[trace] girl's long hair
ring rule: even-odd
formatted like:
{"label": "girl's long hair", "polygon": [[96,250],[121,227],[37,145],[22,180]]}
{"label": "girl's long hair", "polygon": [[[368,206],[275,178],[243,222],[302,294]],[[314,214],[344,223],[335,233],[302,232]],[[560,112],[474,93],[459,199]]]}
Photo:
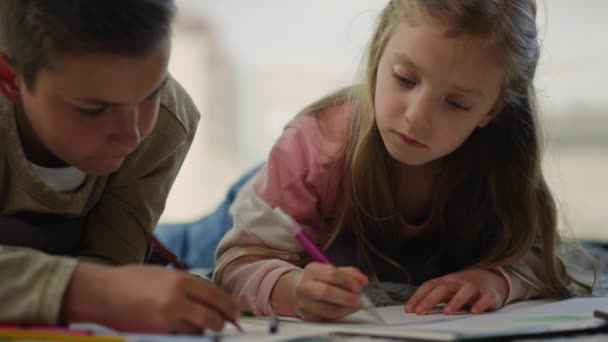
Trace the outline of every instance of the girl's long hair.
{"label": "girl's long hair", "polygon": [[[404,20],[416,21],[437,19],[446,24],[452,35],[469,34],[482,36],[508,70],[508,76],[502,91],[502,109],[490,125],[476,130],[456,151],[445,157],[432,202],[431,223],[438,228],[437,250],[434,257],[448,262],[455,269],[503,266],[509,268],[530,251],[537,258],[541,273],[533,275],[511,268],[526,282],[536,287],[543,297],[559,298],[570,294],[572,281],[556,251],[561,241],[557,229],[556,205],[541,170],[541,132],[538,122],[533,80],[539,56],[539,46],[536,23],[536,3],[532,0],[392,0],[381,13],[367,51],[361,85],[342,90],[309,106],[302,112],[314,112],[340,101],[352,103],[355,111],[345,153],[343,184],[345,202],[334,223],[334,228],[324,247],[328,249],[346,232],[355,238],[366,273],[377,280],[370,256],[374,255],[407,272],[395,261],[383,253],[380,246],[368,237],[384,233],[384,242],[392,241],[402,224],[399,213],[396,177],[393,173],[396,162],[385,148],[374,119],[374,96],[379,61],[393,29]],[[588,292],[591,287],[574,281]]]}
{"label": "girl's long hair", "polygon": [[[434,19],[446,24],[451,35],[468,34],[484,37],[488,48],[492,49],[508,71],[501,95],[502,109],[488,126],[478,129],[455,151],[444,158],[432,200],[430,223],[437,228],[438,236],[433,242],[433,258],[447,262],[448,268],[454,271],[466,268],[485,268],[501,266],[511,270],[537,289],[542,297],[560,298],[571,294],[573,282],[587,292],[592,288],[576,281],[568,273],[556,250],[561,242],[557,229],[556,205],[541,171],[541,132],[538,122],[533,81],[539,56],[538,31],[536,25],[536,4],[534,0],[391,0],[380,14],[362,65],[360,83],[327,96],[302,110],[302,114],[325,115],[325,108],[341,103],[349,103],[354,112],[348,139],[343,151],[343,173],[341,181],[345,202],[331,222],[333,228],[324,245],[325,250],[331,248],[342,235],[349,234],[355,239],[364,270],[373,280],[378,281],[371,257],[377,257],[402,270],[407,278],[407,269],[383,252],[380,242],[393,242],[402,226],[397,199],[397,179],[394,171],[397,162],[389,155],[380,136],[374,117],[374,95],[379,62],[387,42],[396,26],[405,20],[416,22]],[[234,260],[247,257],[264,258],[276,256],[274,252],[256,248],[247,253],[246,248],[231,248],[218,261],[220,283],[223,269]],[[538,263],[540,273],[532,275],[512,266],[529,252]]]}

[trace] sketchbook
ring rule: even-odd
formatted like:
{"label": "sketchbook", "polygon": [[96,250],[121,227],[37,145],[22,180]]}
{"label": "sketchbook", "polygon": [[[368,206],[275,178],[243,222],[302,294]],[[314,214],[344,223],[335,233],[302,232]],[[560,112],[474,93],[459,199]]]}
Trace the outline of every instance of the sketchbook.
{"label": "sketchbook", "polygon": [[[598,331],[606,328],[606,321],[592,317],[594,309],[608,311],[608,297],[587,297],[556,301],[538,300],[521,302],[509,305],[496,312],[479,315],[472,315],[464,312],[456,315],[445,315],[439,312],[422,316],[405,313],[402,305],[396,306],[381,307],[377,309],[388,324],[384,325],[377,324],[371,316],[364,311],[360,311],[339,321],[331,323],[312,323],[293,318],[282,317],[277,335],[268,332],[268,319],[263,317],[241,318],[240,323],[246,333],[240,334],[230,325],[226,325],[225,329],[218,334],[222,342],[272,342],[351,341],[384,341],[396,339],[428,341],[452,341],[486,339],[498,339],[523,336],[557,334],[569,332]],[[97,333],[107,335],[116,335],[133,342],[154,342],[158,341],[187,342],[217,341],[217,336],[194,336],[135,334],[121,334],[97,325],[77,324],[76,327],[96,328]]]}
{"label": "sketchbook", "polygon": [[[327,324],[302,323],[312,327],[322,326],[329,329],[332,335],[341,336],[370,336],[400,338],[433,341],[450,341],[513,337],[520,336],[556,334],[568,332],[591,330],[600,330],[606,327],[607,321],[593,317],[593,311],[597,309],[608,310],[608,297],[586,297],[557,301],[537,300],[521,302],[509,305],[495,312],[478,315],[463,313],[455,315],[445,315],[439,312],[422,316],[405,313],[402,305],[378,308],[380,313],[388,324],[384,325],[376,324],[371,316],[364,311],[360,311],[337,322]],[[286,321],[296,322],[293,318]]]}

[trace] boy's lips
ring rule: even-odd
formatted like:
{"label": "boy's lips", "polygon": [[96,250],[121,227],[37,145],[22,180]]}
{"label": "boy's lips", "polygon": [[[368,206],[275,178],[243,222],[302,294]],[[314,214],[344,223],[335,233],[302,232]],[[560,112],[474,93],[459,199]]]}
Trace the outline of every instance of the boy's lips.
{"label": "boy's lips", "polygon": [[398,136],[400,137],[402,141],[408,145],[415,147],[422,148],[427,148],[428,146],[409,136],[403,133],[397,132]]}

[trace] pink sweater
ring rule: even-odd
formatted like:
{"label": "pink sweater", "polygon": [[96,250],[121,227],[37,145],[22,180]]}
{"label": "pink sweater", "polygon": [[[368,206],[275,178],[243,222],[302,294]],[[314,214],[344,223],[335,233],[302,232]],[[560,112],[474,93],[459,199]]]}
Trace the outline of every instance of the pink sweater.
{"label": "pink sweater", "polygon": [[[271,151],[266,163],[254,178],[241,189],[231,208],[235,225],[220,242],[216,254],[218,258],[227,250],[236,246],[262,246],[278,252],[285,258],[243,263],[224,272],[221,286],[230,292],[241,308],[246,308],[256,315],[269,315],[270,295],[278,279],[287,272],[302,270],[292,264],[303,250],[272,212],[273,208],[280,207],[301,225],[309,237],[320,242],[328,233],[323,218],[334,217],[343,199],[339,187],[339,180],[342,174],[343,147],[346,141],[351,114],[344,104],[327,109],[322,115],[302,114],[289,123]],[[509,283],[509,295],[506,302],[532,297],[536,293],[522,281],[503,268],[496,268]],[[419,226],[404,224],[402,237],[411,239],[427,228],[425,224]],[[536,262],[533,255],[527,255],[527,262],[522,262],[519,271],[532,272],[529,265]]]}

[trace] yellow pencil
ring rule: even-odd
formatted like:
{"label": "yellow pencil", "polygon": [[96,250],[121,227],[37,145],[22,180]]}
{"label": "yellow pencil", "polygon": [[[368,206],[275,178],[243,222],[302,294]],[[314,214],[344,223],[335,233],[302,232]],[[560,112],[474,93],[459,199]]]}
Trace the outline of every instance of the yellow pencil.
{"label": "yellow pencil", "polygon": [[29,331],[21,329],[4,329],[0,331],[0,339],[19,340],[29,339],[30,340],[55,341],[70,342],[125,342],[126,339],[114,336],[92,335],[83,335],[64,333],[51,332],[33,331]]}

